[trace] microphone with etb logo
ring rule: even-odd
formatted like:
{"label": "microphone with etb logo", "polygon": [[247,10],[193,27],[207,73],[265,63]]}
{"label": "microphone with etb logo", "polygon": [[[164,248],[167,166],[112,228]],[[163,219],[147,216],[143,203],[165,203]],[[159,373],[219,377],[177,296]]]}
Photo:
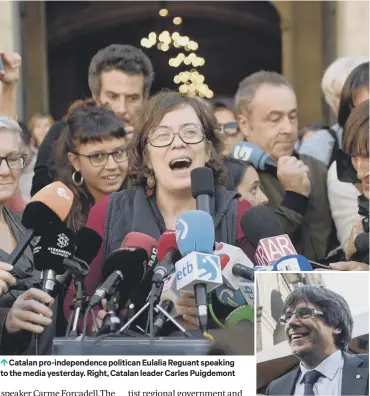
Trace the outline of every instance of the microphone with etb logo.
{"label": "microphone with etb logo", "polygon": [[180,252],[184,257],[176,263],[176,270],[177,290],[185,292],[194,292],[199,316],[200,328],[204,335],[207,331],[208,321],[207,298],[207,294],[222,284],[222,276],[219,256],[213,254],[215,239],[214,223],[211,216],[206,212],[198,210],[184,212],[178,219],[176,225],[176,234],[177,244]]}

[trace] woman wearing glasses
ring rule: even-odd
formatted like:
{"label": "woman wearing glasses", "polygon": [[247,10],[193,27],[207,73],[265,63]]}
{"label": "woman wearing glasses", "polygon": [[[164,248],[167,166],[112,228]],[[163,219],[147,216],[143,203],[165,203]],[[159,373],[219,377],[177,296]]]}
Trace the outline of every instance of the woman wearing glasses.
{"label": "woman wearing glasses", "polygon": [[22,139],[22,131],[17,122],[7,117],[0,117],[0,237],[0,353],[5,354],[22,353],[28,346],[31,333],[40,333],[44,332],[44,327],[51,324],[51,309],[42,303],[49,305],[53,299],[45,292],[31,288],[25,292],[14,291],[7,293],[9,286],[15,284],[17,280],[25,280],[32,283],[32,279],[36,274],[33,268],[33,256],[30,248],[28,247],[18,261],[16,267],[6,263],[7,257],[17,246],[25,231],[21,222],[21,214],[10,210],[4,205],[12,197],[17,188],[22,169],[25,167],[27,157]]}
{"label": "woman wearing glasses", "polygon": [[85,225],[91,207],[102,198],[121,189],[126,178],[128,166],[125,131],[119,119],[109,110],[101,106],[97,106],[93,100],[75,102],[70,108],[66,117],[66,125],[58,141],[56,166],[57,178],[72,190],[74,194],[74,203],[67,221],[69,226],[75,231]]}
{"label": "woman wearing glasses", "polygon": [[223,148],[222,153],[225,157],[229,156],[232,152],[236,144],[241,141],[244,141],[244,136],[240,131],[238,127],[238,123],[236,117],[234,113],[227,105],[220,101],[213,103],[213,110],[218,124],[220,137],[223,143]]}
{"label": "woman wearing glasses", "polygon": [[[227,191],[223,184],[225,176],[221,157],[218,153],[221,142],[215,133],[216,121],[211,110],[196,98],[173,92],[163,92],[152,97],[144,107],[135,127],[130,163],[130,178],[137,189],[122,191],[102,200],[91,209],[87,225],[101,234],[105,242],[104,251],[105,256],[120,247],[121,243],[129,232],[140,232],[151,236],[157,240],[164,231],[176,228],[176,220],[182,212],[196,209],[196,203],[192,195],[190,173],[193,168],[208,166],[213,172],[216,192],[213,216],[217,241],[234,245],[242,240],[243,235],[237,221],[238,217],[251,206],[247,201],[239,202],[236,193]],[[101,273],[103,262],[103,254],[99,254],[90,267],[90,271],[85,280],[87,294],[92,295],[101,280]],[[194,298],[188,296],[178,300],[177,312],[188,323],[198,326]],[[65,302],[65,310],[68,310],[71,294]]]}

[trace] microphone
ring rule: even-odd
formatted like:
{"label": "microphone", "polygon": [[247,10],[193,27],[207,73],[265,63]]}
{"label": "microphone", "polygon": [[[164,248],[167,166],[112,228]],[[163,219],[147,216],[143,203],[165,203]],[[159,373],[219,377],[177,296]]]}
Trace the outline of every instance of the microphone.
{"label": "microphone", "polygon": [[58,281],[63,284],[64,284],[71,275],[80,278],[85,277],[88,273],[90,264],[98,253],[102,243],[102,237],[95,231],[87,227],[83,227],[75,233],[75,252],[72,258],[65,258],[62,263],[67,270],[63,275],[57,277]]}
{"label": "microphone", "polygon": [[[154,239],[145,234],[133,232],[134,233],[129,233],[123,241],[120,248],[113,251],[107,258],[103,266],[102,273],[102,279],[107,279],[112,273],[117,271],[121,273],[122,279],[117,283],[117,289],[119,286],[120,296],[124,298],[129,297],[132,290],[138,289],[141,281],[148,268],[147,266],[148,262],[148,247],[152,245]],[[93,302],[97,305],[105,297],[101,297],[97,303]]]}
{"label": "microphone", "polygon": [[293,255],[289,255],[277,260],[273,267],[272,271],[294,272],[309,271],[313,271],[313,269],[309,261],[304,257],[300,255],[295,254]]}
{"label": "microphone", "polygon": [[171,275],[167,276],[164,280],[162,291],[160,297],[160,301],[168,300],[172,301],[175,305],[180,295],[177,289],[176,276],[176,272],[173,272]]}
{"label": "microphone", "polygon": [[288,235],[285,234],[274,237],[269,238],[265,238],[260,241],[254,256],[256,262],[260,265],[271,265],[278,260],[288,255],[293,255],[297,253]]}
{"label": "microphone", "polygon": [[[137,255],[137,259],[133,258],[135,262],[136,261],[142,258],[145,262],[144,269],[144,276],[150,274],[151,270],[156,266],[157,262],[157,250],[158,244],[156,240],[150,236],[146,234],[138,232],[129,232],[121,244],[121,248],[133,248],[137,253],[133,254]],[[144,253],[145,250],[146,256]]]}
{"label": "microphone", "polygon": [[246,302],[250,307],[254,308],[255,302],[255,295],[254,291],[255,287],[254,280],[250,280],[242,278],[238,281],[239,290],[242,294]]}
{"label": "microphone", "polygon": [[277,166],[277,162],[271,159],[270,158],[269,154],[265,153],[260,147],[251,143],[245,141],[237,143],[232,153],[232,158],[246,162],[251,164],[258,170],[264,171],[269,170],[276,174]]}
{"label": "microphone", "polygon": [[241,222],[241,227],[246,237],[251,243],[253,246],[257,246],[254,258],[258,266],[267,266],[272,265],[277,260],[288,255],[297,254],[297,253],[288,235],[284,233],[283,227],[282,227],[278,218],[272,210],[265,206],[255,206],[246,211],[242,217]]}
{"label": "microphone", "polygon": [[251,268],[241,264],[238,263],[234,265],[232,269],[232,274],[235,276],[241,277],[242,279],[247,280],[254,281],[254,268]]}
{"label": "microphone", "polygon": [[80,316],[81,311],[85,311],[88,305],[83,278],[89,273],[89,266],[98,253],[101,246],[102,240],[101,236],[93,230],[86,227],[84,227],[76,232],[76,249],[73,257],[64,259],[63,264],[67,270],[62,276],[57,276],[57,280],[62,284],[65,284],[70,277],[73,276],[74,287],[73,288],[74,293],[73,310],[69,318],[66,333],[66,335],[77,336],[78,321]]}
{"label": "microphone", "polygon": [[264,205],[258,205],[250,208],[243,214],[240,222],[242,230],[245,236],[252,245],[255,249],[261,239],[275,236],[279,235],[284,234],[284,230],[277,215],[268,207]]}
{"label": "microphone", "polygon": [[[154,289],[159,288],[163,281],[168,275],[172,273],[175,267],[175,262],[181,258],[181,256],[177,246],[177,237],[176,232],[172,230],[168,230],[163,233],[160,237],[158,243],[158,251],[157,256],[158,260],[158,264],[155,268],[153,278],[152,276],[152,281]],[[152,293],[156,291],[152,289]]]}
{"label": "microphone", "polygon": [[216,295],[218,299],[223,305],[235,308],[242,305],[246,304],[246,301],[242,293],[239,289],[235,290],[225,285],[220,285],[216,290]]}
{"label": "microphone", "polygon": [[213,254],[215,234],[214,225],[212,218],[208,213],[200,210],[195,210],[182,213],[178,219],[176,225],[176,234],[177,244],[180,252],[184,257],[176,263],[176,273],[177,287],[179,291],[194,292],[199,315],[200,325],[202,332],[206,332],[208,315],[207,304],[207,294],[222,284],[222,274],[219,256]]}
{"label": "microphone", "polygon": [[214,254],[218,255],[220,259],[221,264],[222,274],[226,284],[227,285],[236,290],[238,289],[238,281],[237,277],[242,278],[253,280],[254,276],[253,264],[241,249],[237,247],[228,244],[222,243],[218,243]]}
{"label": "microphone", "polygon": [[[163,312],[159,312],[156,317],[153,324],[153,335],[156,336],[162,329],[168,318],[166,316]],[[173,301],[169,300],[162,300],[160,303],[161,308],[165,310],[168,314],[169,313],[173,310],[174,306],[174,305]]]}
{"label": "microphone", "polygon": [[120,270],[114,270],[107,278],[100,287],[96,290],[94,294],[91,298],[89,303],[89,307],[93,308],[96,306],[106,297],[112,296],[116,291],[119,285],[124,277]]}
{"label": "microphone", "polygon": [[192,170],[190,174],[191,178],[192,195],[196,200],[196,206],[197,210],[201,210],[211,214],[211,199],[215,194],[215,190],[213,172],[210,168],[206,167],[199,167]]}
{"label": "microphone", "polygon": [[65,273],[65,269],[63,261],[72,257],[75,250],[74,233],[65,226],[63,231],[62,229],[57,233],[54,232],[48,236],[36,237],[32,240],[31,245],[34,261],[34,266],[36,270],[41,271],[42,286],[42,290],[54,297],[56,296],[56,292],[55,287],[57,283],[56,275]]}
{"label": "microphone", "polygon": [[54,182],[40,190],[38,193],[33,196],[26,207],[22,216],[22,223],[26,230],[17,246],[7,258],[7,262],[12,265],[15,265],[35,235],[47,235],[54,230],[63,228],[63,222],[69,213],[73,202],[73,194],[62,182]]}
{"label": "microphone", "polygon": [[358,261],[360,262],[369,264],[369,232],[363,232],[356,236],[354,243],[357,251],[354,254],[351,258],[351,260]]}

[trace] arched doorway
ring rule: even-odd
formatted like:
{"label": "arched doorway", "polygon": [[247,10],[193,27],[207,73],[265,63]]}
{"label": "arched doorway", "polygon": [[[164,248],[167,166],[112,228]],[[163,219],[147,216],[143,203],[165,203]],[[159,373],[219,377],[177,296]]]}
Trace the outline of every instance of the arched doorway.
{"label": "arched doorway", "polygon": [[[50,110],[58,118],[64,114],[69,103],[78,98],[90,95],[87,83],[87,69],[92,56],[101,48],[113,43],[131,44],[140,47],[140,40],[152,31],[160,32],[165,29],[175,31],[179,28],[172,24],[172,17],[177,16],[183,17],[182,32],[199,43],[198,53],[207,61],[200,71],[206,78],[206,82],[216,95],[233,96],[240,80],[252,72],[263,69],[281,72],[281,49],[280,18],[273,5],[266,1],[258,2],[170,2],[166,5],[171,15],[167,19],[159,17],[158,12],[164,2],[46,2],[46,11],[48,34],[48,54]],[[164,53],[153,48],[143,50],[152,60],[156,75],[152,93],[164,88],[176,89],[177,85],[172,81],[178,70],[168,66],[168,59],[178,53],[176,49]]]}

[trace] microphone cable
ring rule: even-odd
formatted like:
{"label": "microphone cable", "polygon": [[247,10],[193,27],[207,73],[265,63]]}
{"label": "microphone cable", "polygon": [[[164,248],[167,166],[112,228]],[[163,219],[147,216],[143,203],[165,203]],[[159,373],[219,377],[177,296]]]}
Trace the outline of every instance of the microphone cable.
{"label": "microphone cable", "polygon": [[213,344],[215,341],[215,340],[214,336],[207,331],[204,331],[203,334],[204,338],[205,338],[212,342]]}
{"label": "microphone cable", "polygon": [[213,308],[212,301],[212,295],[210,292],[208,295],[208,302],[207,300],[208,308],[212,318],[220,328],[224,329],[225,327],[225,325],[221,323],[221,322],[216,315]]}
{"label": "microphone cable", "polygon": [[208,305],[209,311],[210,313],[212,318],[220,328],[225,329],[226,327],[225,325],[221,323],[221,322],[217,317],[214,312],[212,304],[210,304]]}

